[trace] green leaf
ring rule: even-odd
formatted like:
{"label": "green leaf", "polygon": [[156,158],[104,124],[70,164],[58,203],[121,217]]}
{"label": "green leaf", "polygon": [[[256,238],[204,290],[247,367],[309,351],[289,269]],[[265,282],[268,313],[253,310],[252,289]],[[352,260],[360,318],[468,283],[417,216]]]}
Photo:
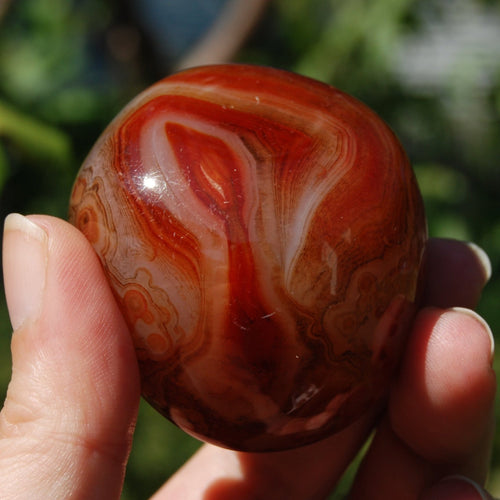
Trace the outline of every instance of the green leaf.
{"label": "green leaf", "polygon": [[4,102],[0,101],[0,136],[12,143],[25,154],[54,166],[65,166],[70,163],[72,156],[71,142],[67,134],[50,125],[40,121],[28,115],[21,112]]}

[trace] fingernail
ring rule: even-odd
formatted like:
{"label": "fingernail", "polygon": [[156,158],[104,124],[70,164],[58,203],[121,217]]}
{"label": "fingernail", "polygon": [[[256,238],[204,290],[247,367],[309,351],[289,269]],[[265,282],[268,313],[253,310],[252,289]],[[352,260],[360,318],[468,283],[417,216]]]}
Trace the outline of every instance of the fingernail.
{"label": "fingernail", "polygon": [[479,263],[483,270],[485,278],[485,282],[488,282],[491,277],[492,273],[492,269],[491,262],[486,252],[480,247],[476,244],[468,241],[467,245],[472,251],[475,255]]}
{"label": "fingernail", "polygon": [[9,313],[13,329],[16,330],[24,324],[36,320],[41,312],[41,303],[46,281],[46,270],[48,255],[48,235],[44,230],[24,216],[17,214],[9,214],[5,220],[4,227],[3,254],[3,267],[5,291]]}
{"label": "fingernail", "polygon": [[460,475],[453,475],[443,478],[432,490],[433,494],[427,500],[431,500],[443,498],[452,498],[457,500],[474,498],[478,500],[491,500],[491,497],[475,482],[470,478]]}
{"label": "fingernail", "polygon": [[487,334],[489,338],[490,344],[490,361],[492,364],[495,350],[495,340],[491,329],[487,322],[478,314],[474,311],[470,309],[461,307],[454,307],[450,310],[465,314],[472,318],[479,323]]}

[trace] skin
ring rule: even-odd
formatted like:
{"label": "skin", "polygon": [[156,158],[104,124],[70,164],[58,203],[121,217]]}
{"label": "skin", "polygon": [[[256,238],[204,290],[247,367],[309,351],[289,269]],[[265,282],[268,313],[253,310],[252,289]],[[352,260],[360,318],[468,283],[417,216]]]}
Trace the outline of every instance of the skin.
{"label": "skin", "polygon": [[[451,240],[429,241],[423,307],[418,314],[409,337],[407,348],[385,409],[357,421],[346,430],[319,443],[291,451],[268,454],[237,453],[205,444],[156,494],[153,500],[176,499],[194,500],[265,499],[325,499],[373,428],[376,432],[353,485],[351,499],[473,500],[490,497],[476,485],[485,483],[494,428],[493,411],[496,383],[492,367],[493,349],[491,333],[485,322],[472,311],[489,276],[488,260],[478,248]],[[4,235],[4,282],[14,333],[12,339],[13,372],[6,400],[0,415],[0,498],[103,499],[119,498],[132,439],[140,395],[138,370],[131,340],[95,254],[83,236],[67,222],[45,216],[11,217],[7,219]]]}

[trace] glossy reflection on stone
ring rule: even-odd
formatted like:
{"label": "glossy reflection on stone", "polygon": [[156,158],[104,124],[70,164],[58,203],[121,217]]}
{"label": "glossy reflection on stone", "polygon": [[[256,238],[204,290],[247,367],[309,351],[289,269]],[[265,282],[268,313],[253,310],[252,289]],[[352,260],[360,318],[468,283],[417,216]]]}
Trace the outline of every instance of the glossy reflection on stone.
{"label": "glossy reflection on stone", "polygon": [[141,371],[144,397],[159,411],[193,436],[219,445],[247,451],[279,450],[307,444],[346,427],[384,395],[414,310],[419,269],[426,233],[422,202],[405,153],[389,128],[368,108],[340,91],[315,81],[281,71],[241,65],[203,67],[182,72],[157,83],[133,100],[108,127],[86,160],[76,180],[71,199],[70,218],[96,249],[133,336]]}

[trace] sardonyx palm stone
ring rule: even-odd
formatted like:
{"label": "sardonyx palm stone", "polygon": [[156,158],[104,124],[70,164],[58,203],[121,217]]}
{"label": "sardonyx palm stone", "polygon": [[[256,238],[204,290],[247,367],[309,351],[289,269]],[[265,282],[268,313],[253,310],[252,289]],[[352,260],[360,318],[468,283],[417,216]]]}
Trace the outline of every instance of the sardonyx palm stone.
{"label": "sardonyx palm stone", "polygon": [[350,96],[320,82],[276,69],[241,65],[217,65],[186,70],[160,81],[135,98],[106,129],[79,171],[71,197],[70,218],[95,248],[129,327],[137,353],[144,397],[161,413],[194,437],[226,447],[250,451],[280,450],[310,443],[344,428],[384,398],[416,306],[419,271],[427,232],[421,197],[406,155],[394,134],[375,113]]}

